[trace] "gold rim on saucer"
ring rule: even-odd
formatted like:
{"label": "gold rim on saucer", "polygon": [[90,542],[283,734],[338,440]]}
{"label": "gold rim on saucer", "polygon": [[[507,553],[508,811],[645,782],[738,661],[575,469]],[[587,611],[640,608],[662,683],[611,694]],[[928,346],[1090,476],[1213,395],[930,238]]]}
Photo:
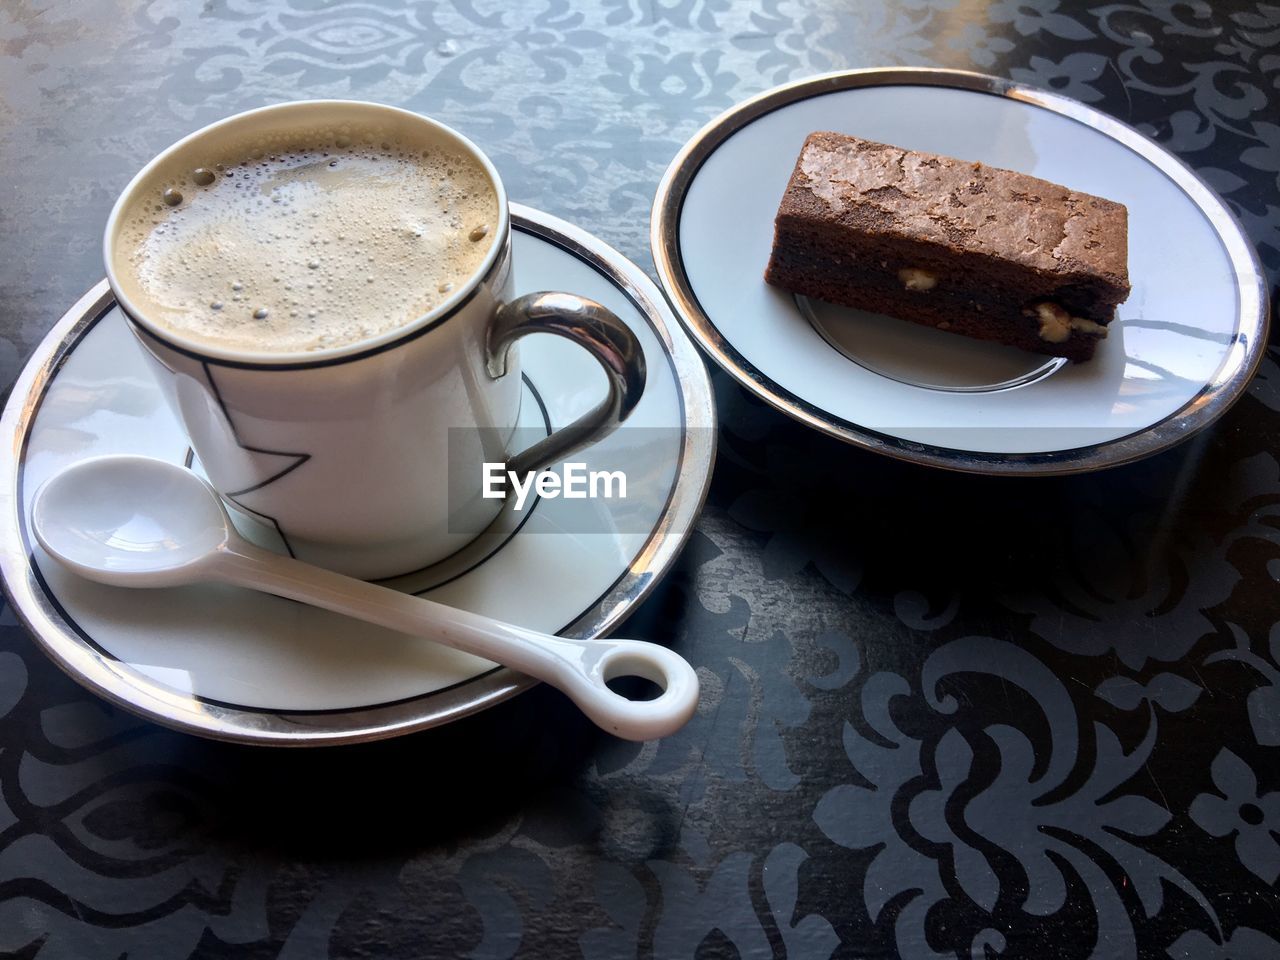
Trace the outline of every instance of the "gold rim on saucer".
{"label": "gold rim on saucer", "polygon": [[[651,249],[659,279],[681,323],[706,354],[749,391],[801,423],[856,446],[918,464],[977,474],[1048,475],[1081,473],[1124,464],[1170,448],[1215,421],[1241,396],[1265,354],[1269,322],[1267,285],[1258,258],[1236,218],[1197,174],[1171,153],[1128,125],[1070,98],[998,78],[965,71],[924,68],[871,68],[820,75],[772,88],[724,112],[701,129],[672,160],[657,189],[651,219]],[[775,381],[734,347],[732,339],[703,308],[686,271],[681,242],[681,217],[687,194],[702,165],[735,134],[765,116],[799,102],[840,91],[883,86],[941,87],[980,93],[1021,102],[1058,114],[1100,133],[1137,154],[1175,184],[1205,218],[1222,245],[1233,272],[1232,280],[1238,303],[1235,335],[1215,373],[1177,411],[1129,434],[1090,445],[1038,453],[995,453],[933,445],[879,432],[822,408]]]}
{"label": "gold rim on saucer", "polygon": [[[17,380],[0,421],[5,436],[12,438],[0,467],[0,571],[11,606],[47,655],[76,681],[111,702],[160,724],[213,739],[278,746],[308,746],[363,742],[391,737],[451,722],[509,698],[537,682],[501,666],[457,684],[405,700],[349,709],[288,712],[234,706],[168,688],[108,653],[66,615],[33,561],[23,508],[23,472],[28,440],[40,404],[62,365],[93,326],[116,305],[105,279],[81,298],[49,332]],[[599,239],[561,220],[528,207],[511,204],[512,226],[569,254],[605,278],[631,302],[661,344],[678,396],[683,419],[679,460],[670,493],[641,547],[616,581],[559,633],[574,637],[601,637],[617,629],[671,567],[688,537],[707,494],[714,460],[715,414],[707,371],[695,348],[674,323],[659,290],[641,270]]]}

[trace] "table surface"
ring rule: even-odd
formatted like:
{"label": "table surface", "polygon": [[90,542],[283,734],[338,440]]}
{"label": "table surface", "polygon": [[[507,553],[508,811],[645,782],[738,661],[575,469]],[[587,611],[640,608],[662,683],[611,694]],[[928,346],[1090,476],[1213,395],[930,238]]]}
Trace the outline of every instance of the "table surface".
{"label": "table surface", "polygon": [[[712,371],[722,423],[718,462],[707,508],[677,566],[629,623],[631,635],[669,642],[697,666],[705,688],[700,713],[679,735],[644,746],[616,741],[592,729],[557,692],[541,689],[451,727],[369,746],[286,752],[213,743],[170,732],[107,706],[58,672],[5,610],[0,639],[0,954],[24,958],[677,957],[1280,957],[1280,372],[1273,347],[1248,395],[1212,429],[1167,454],[1108,473],[1066,479],[1012,480],[949,475],[891,462],[807,432]],[[143,161],[183,134],[234,111],[298,97],[353,97],[402,105],[454,124],[494,157],[513,198],[585,226],[649,270],[648,211],[661,172],[685,140],[722,109],[773,84],[833,69],[896,63],[974,69],[1061,91],[1134,124],[1191,163],[1225,198],[1257,246],[1274,290],[1280,260],[1280,8],[1271,3],[906,0],[851,5],[825,0],[606,0],[585,11],[565,0],[380,3],[11,0],[0,7],[0,382],[10,384],[43,332],[101,275],[99,232],[113,198]]]}

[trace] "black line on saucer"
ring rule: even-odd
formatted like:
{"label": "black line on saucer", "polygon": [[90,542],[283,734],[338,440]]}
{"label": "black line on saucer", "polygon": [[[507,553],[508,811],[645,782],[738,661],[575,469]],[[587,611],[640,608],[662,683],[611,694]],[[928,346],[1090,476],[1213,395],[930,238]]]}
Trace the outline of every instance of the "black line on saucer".
{"label": "black line on saucer", "polygon": [[[54,377],[90,330],[113,309],[119,307],[129,326],[139,333],[143,332],[113,298],[97,315],[73,328],[58,347],[59,353],[50,366],[21,440],[21,448],[15,468],[18,504],[24,503],[26,459],[31,437],[31,425],[46,396]],[[218,700],[187,691],[176,691],[198,703],[219,707],[240,713],[272,716],[282,720],[292,716],[354,714],[435,697],[450,690],[467,685],[505,668],[499,666],[442,688],[391,701],[354,707],[287,711],[277,708],[257,707]],[[33,555],[25,510],[18,509],[19,537],[27,552],[29,570],[40,585],[42,598],[55,609],[64,624],[105,659],[131,669],[136,669],[94,640],[69,613],[49,587]],[[598,261],[567,244],[566,238],[533,222],[513,217],[513,229],[540,239],[598,272]],[[612,276],[605,274],[607,280],[632,303],[643,322],[657,338],[660,348],[674,379],[680,381],[673,353],[667,349],[648,311],[635,295]],[[630,572],[629,562],[627,568],[585,611],[555,632],[561,635],[592,610],[597,608]],[[681,414],[681,460],[684,454],[683,441],[687,427],[683,395],[678,392]],[[680,477],[680,464],[678,460],[676,476],[663,507],[663,515],[668,510]],[[74,673],[72,678],[85,683],[98,696],[105,692],[91,680],[83,681]],[[177,690],[162,682],[142,675],[144,680],[163,689]],[[24,610],[15,604],[15,611],[25,620]],[[121,702],[126,709],[137,709],[132,702]],[[40,639],[50,656],[56,652]],[[653,537],[652,532],[640,552],[647,548]],[[57,662],[71,672],[61,660]]]}
{"label": "black line on saucer", "polygon": [[[413,595],[420,596],[439,588],[464,576],[486,563],[511,542],[529,520],[542,498],[535,493],[535,499],[518,523],[501,542],[497,544],[484,556],[462,571],[442,581],[413,592]],[[552,429],[550,417],[546,405],[536,387],[526,374],[522,372],[521,377],[537,404],[542,415],[544,426],[549,435]],[[447,557],[435,563],[417,570],[376,581],[380,582],[419,574],[450,559]]]}
{"label": "black line on saucer", "polygon": [[[51,588],[36,558],[29,529],[27,513],[25,509],[27,480],[25,467],[35,416],[44,402],[50,387],[68,359],[87,335],[117,305],[113,299],[93,317],[76,325],[58,347],[58,354],[47,367],[43,384],[21,441],[21,447],[15,468],[17,517],[21,542],[26,550],[28,571],[38,584],[44,601],[79,638],[105,659],[116,662],[123,662],[93,638],[74,618]],[[12,604],[12,610],[22,618],[23,614],[17,604]],[[64,669],[68,669],[63,662],[58,662]]]}
{"label": "black line on saucer", "polygon": [[[772,400],[778,399],[825,426],[833,426],[844,433],[835,433],[819,427],[811,428],[863,450],[877,449],[865,442],[865,437],[878,441],[880,451],[889,450],[891,457],[920,465],[954,470],[955,454],[961,454],[974,464],[998,468],[1005,464],[1029,465],[1056,464],[1151,433],[1183,415],[1214,391],[1211,381],[1179,408],[1150,424],[1116,438],[1066,449],[1039,453],[997,454],[931,445],[920,445],[857,423],[806,400],[774,380],[743,355],[726,336],[696,294],[678,235],[691,187],[706,163],[735,136],[769,115],[800,103],[849,90],[874,89],[882,84],[857,84],[807,90],[792,99],[782,100],[749,116],[732,118],[736,125],[727,126],[715,121],[716,130],[696,136],[697,146],[686,159],[697,159],[676,181],[681,191],[673,213],[675,288],[692,302],[706,324],[692,322],[681,315],[681,321],[701,349],[720,362],[702,340],[704,334],[736,369],[720,364],[741,388],[763,399],[785,416],[792,414]],[[884,84],[958,90],[1004,99],[1018,84],[1003,80],[998,90],[947,82],[905,79]],[[1179,441],[1164,441],[1151,451],[1117,462],[1100,464],[1096,469],[1117,466],[1169,449]],[[1154,167],[1165,178],[1170,174],[1139,150],[1103,134]],[[1031,106],[1080,123],[1079,119],[1039,103]],[[1202,215],[1205,209],[1178,183],[1178,191],[1193,202]],[[964,472],[1003,476],[1003,471],[979,471],[964,467]],[[1221,243],[1224,236],[1216,223],[1210,222],[1215,236]],[[923,446],[927,459],[920,459],[909,452]],[[1015,476],[1038,475],[1039,471],[1013,472]],[[1242,341],[1238,328],[1228,343]],[[851,440],[849,433],[863,439]],[[1055,470],[1047,475],[1063,475]],[[709,144],[712,133],[717,139]],[[794,81],[798,87],[806,81]]]}
{"label": "black line on saucer", "polygon": [[[471,683],[504,668],[500,665],[489,670],[428,692],[356,708],[282,710],[277,708],[251,706],[213,698],[189,691],[181,693],[202,705],[215,706],[247,713],[255,713],[279,717],[319,715],[384,708],[436,696],[458,687]],[[62,620],[85,643],[104,658],[117,663],[127,663],[101,645],[76,621],[51,588],[29,547],[28,554],[28,567],[38,583],[44,596]],[[442,586],[463,576],[485,563],[510,542],[527,521],[542,498],[538,496],[518,525],[504,541],[470,567],[445,581],[414,594],[419,595]],[[521,372],[522,380],[529,388],[541,412],[545,428],[550,432],[551,423],[546,404],[527,374]],[[195,460],[194,450],[188,446],[183,462],[188,469],[193,468]],[[290,555],[295,556],[277,523],[276,528]],[[20,515],[24,542],[29,542],[26,533],[25,516]],[[237,503],[238,507],[265,519],[275,521]],[[20,487],[25,478],[21,472],[18,477]],[[146,678],[162,686],[169,686],[151,678]],[[22,492],[20,488],[18,501],[22,503]]]}

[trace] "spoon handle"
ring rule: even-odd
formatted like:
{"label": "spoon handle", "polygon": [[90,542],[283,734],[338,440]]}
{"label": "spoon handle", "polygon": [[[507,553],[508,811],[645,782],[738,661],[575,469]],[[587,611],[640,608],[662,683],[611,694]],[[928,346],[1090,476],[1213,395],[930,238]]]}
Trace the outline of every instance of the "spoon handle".
{"label": "spoon handle", "polygon": [[[658,644],[628,639],[572,640],[534,631],[337,573],[267,551],[241,540],[223,546],[210,570],[222,581],[308,603],[397,631],[426,637],[443,645],[502,664],[546,682],[565,692],[594,723],[620,738],[639,741],[661,738],[679,729],[690,719],[697,705],[699,684],[696,672],[682,656]],[[651,700],[631,700],[611,690],[605,682],[626,676],[639,676],[663,687],[662,694]]]}

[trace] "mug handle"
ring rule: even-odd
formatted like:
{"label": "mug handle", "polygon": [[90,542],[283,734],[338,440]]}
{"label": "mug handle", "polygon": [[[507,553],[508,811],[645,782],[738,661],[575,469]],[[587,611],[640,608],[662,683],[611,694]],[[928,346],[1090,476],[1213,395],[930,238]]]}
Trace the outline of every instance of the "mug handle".
{"label": "mug handle", "polygon": [[562,461],[570,454],[607,435],[628,418],[641,397],[646,381],[646,369],[642,347],[630,328],[606,307],[592,300],[567,293],[539,292],[524,295],[500,307],[490,325],[486,345],[486,368],[494,380],[506,374],[509,351],[516,341],[530,333],[553,333],[584,347],[600,363],[608,380],[608,395],[588,413],[510,458],[506,469],[520,476]]}

